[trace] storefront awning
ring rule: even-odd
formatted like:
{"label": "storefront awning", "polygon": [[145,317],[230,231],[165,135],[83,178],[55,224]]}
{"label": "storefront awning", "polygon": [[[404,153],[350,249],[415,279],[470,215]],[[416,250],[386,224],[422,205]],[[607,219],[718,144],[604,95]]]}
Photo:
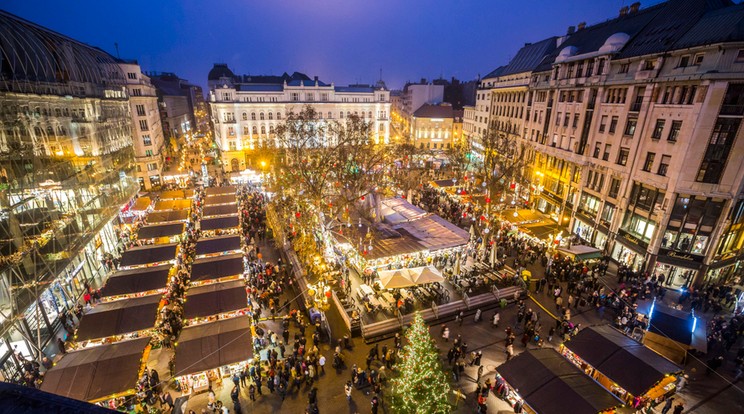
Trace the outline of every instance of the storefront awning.
{"label": "storefront awning", "polygon": [[156,202],[154,210],[158,211],[167,210],[183,210],[191,208],[191,200],[185,199],[179,199],[177,200],[161,200]]}
{"label": "storefront awning", "polygon": [[165,288],[168,281],[168,277],[171,267],[170,263],[163,265],[142,269],[135,269],[116,272],[110,276],[105,285],[101,290],[102,297],[125,295]]}
{"label": "storefront awning", "polygon": [[219,205],[208,205],[203,207],[202,212],[202,217],[205,218],[213,216],[219,216],[223,215],[234,214],[238,211],[237,204],[233,204]]}
{"label": "storefront awning", "polygon": [[76,341],[83,341],[102,338],[136,332],[154,327],[157,315],[158,306],[162,297],[161,293],[148,296],[126,299],[98,304],[83,316],[75,336]]}
{"label": "storefront awning", "polygon": [[528,350],[516,357],[497,367],[497,371],[507,382],[510,386],[517,389],[518,393],[535,412],[542,414],[563,414],[569,411],[573,414],[596,414],[624,404],[619,398],[609,392],[552,348]]}
{"label": "storefront awning", "polygon": [[165,211],[155,211],[151,213],[147,216],[147,222],[151,224],[163,223],[167,222],[180,221],[184,221],[188,218],[189,214],[188,210],[167,210]]}
{"label": "storefront awning", "polygon": [[680,372],[681,368],[669,360],[615,329],[607,325],[601,325],[585,328],[564,344],[571,351],[608,378],[630,393],[635,396],[642,396],[667,375]]}
{"label": "storefront awning", "polygon": [[239,250],[241,246],[241,241],[240,236],[234,235],[229,235],[227,236],[222,236],[204,239],[199,240],[196,245],[196,256],[199,256],[209,254]]}
{"label": "storefront awning", "polygon": [[120,266],[125,267],[143,265],[154,263],[163,262],[175,259],[177,250],[177,244],[173,243],[172,244],[156,245],[152,245],[136,247],[131,248],[123,253],[121,259]]}
{"label": "storefront awning", "polygon": [[242,253],[200,259],[196,259],[192,265],[191,282],[195,281],[215,279],[231,276],[242,275],[244,271],[243,257]]}
{"label": "storefront awning", "polygon": [[149,225],[141,227],[138,232],[138,238],[143,240],[157,238],[175,236],[183,233],[185,225],[184,223],[174,223],[168,224]]}
{"label": "storefront awning", "polygon": [[184,328],[177,342],[175,354],[175,377],[206,371],[226,365],[248,360],[252,355],[252,349],[250,329],[251,316],[241,316]]}
{"label": "storefront awning", "polygon": [[237,194],[237,187],[233,186],[223,186],[221,187],[210,187],[205,189],[206,196],[208,197],[227,194]]}
{"label": "storefront awning", "polygon": [[55,366],[45,373],[40,390],[83,401],[94,401],[133,389],[137,382],[143,354],[150,341],[150,337],[145,337],[91,348],[68,352]]}
{"label": "storefront awning", "polygon": [[235,194],[227,194],[223,195],[218,195],[205,197],[204,201],[204,205],[215,205],[232,203],[236,203],[237,199]]}
{"label": "storefront awning", "polygon": [[576,260],[585,260],[598,259],[602,258],[602,254],[600,250],[590,246],[580,245],[574,245],[569,248],[558,248],[559,253],[572,258]]}
{"label": "storefront awning", "polygon": [[222,229],[227,229],[234,228],[239,226],[239,217],[236,213],[235,215],[220,217],[210,218],[206,219],[202,219],[200,223],[200,229],[204,231],[208,231]]}
{"label": "storefront awning", "polygon": [[184,307],[184,318],[189,319],[221,314],[247,308],[247,300],[246,287],[243,280],[235,280],[226,282],[194,287],[189,289]]}

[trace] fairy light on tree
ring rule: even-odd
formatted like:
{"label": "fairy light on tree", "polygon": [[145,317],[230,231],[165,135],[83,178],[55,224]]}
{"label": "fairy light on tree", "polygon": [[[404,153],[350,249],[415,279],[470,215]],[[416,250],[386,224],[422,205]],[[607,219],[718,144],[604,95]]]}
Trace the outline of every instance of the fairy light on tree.
{"label": "fairy light on tree", "polygon": [[411,326],[406,333],[407,344],[403,347],[398,364],[396,366],[399,372],[398,376],[392,380],[392,407],[395,412],[401,414],[443,414],[450,413],[453,408],[448,399],[451,389],[448,377],[442,368],[438,350],[421,315],[416,312]]}

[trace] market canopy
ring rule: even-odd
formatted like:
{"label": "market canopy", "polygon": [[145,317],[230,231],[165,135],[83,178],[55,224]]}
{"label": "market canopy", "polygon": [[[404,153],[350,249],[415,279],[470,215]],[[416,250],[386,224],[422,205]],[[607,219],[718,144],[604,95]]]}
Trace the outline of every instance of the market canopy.
{"label": "market canopy", "polygon": [[232,204],[218,205],[208,205],[203,207],[202,212],[202,217],[204,218],[214,216],[218,216],[225,215],[234,214],[238,211],[237,204],[233,203]]}
{"label": "market canopy", "polygon": [[229,252],[241,249],[241,238],[237,235],[228,235],[226,236],[221,236],[199,240],[196,244],[196,256],[224,252]]}
{"label": "market canopy", "polygon": [[431,252],[466,245],[470,239],[470,235],[467,230],[462,229],[442,218],[436,215],[431,215],[411,221],[398,223],[392,227],[404,236],[411,237],[417,242],[424,246]]}
{"label": "market canopy", "polygon": [[672,362],[619,331],[607,325],[603,325],[585,328],[564,344],[568,349],[601,373],[627,391],[636,396],[640,396],[644,394],[667,375],[680,372],[681,368]]}
{"label": "market canopy", "polygon": [[208,231],[222,229],[227,229],[234,228],[239,226],[239,217],[236,213],[235,215],[220,217],[210,218],[206,219],[202,219],[200,223],[200,229],[204,231]]}
{"label": "market canopy", "polygon": [[106,297],[124,295],[161,289],[166,287],[170,270],[172,266],[168,264],[147,268],[133,269],[116,272],[109,277],[101,291],[102,297]]}
{"label": "market canopy", "polygon": [[562,414],[567,412],[567,406],[572,414],[596,414],[623,405],[623,401],[606,390],[591,378],[552,348],[528,350],[499,366],[497,370],[510,386],[518,390],[518,393],[535,412],[542,414]]}
{"label": "market canopy", "polygon": [[61,360],[45,373],[41,388],[44,391],[83,401],[94,401],[134,389],[138,379],[143,354],[150,341],[150,337],[144,337],[131,340],[68,352]]}
{"label": "market canopy", "polygon": [[197,259],[193,262],[191,276],[191,282],[196,281],[214,279],[238,275],[242,275],[244,271],[243,256],[242,252],[235,254]]}
{"label": "market canopy", "polygon": [[223,186],[221,187],[212,187],[206,188],[205,192],[207,197],[228,194],[237,194],[237,187],[233,186]]}
{"label": "market canopy", "polygon": [[247,307],[247,300],[246,287],[243,280],[235,280],[226,282],[194,287],[189,289],[184,306],[184,318],[187,319],[210,316],[243,309]]}
{"label": "market canopy", "polygon": [[397,198],[389,198],[381,201],[381,212],[384,222],[391,224],[395,224],[407,221],[418,219],[428,214],[426,211],[410,203],[404,199],[395,197]]}
{"label": "market canopy", "polygon": [[395,270],[391,270],[379,271],[378,274],[380,281],[382,285],[385,289],[403,288],[415,285],[408,270],[409,269],[397,269]]}
{"label": "market canopy", "polygon": [[445,280],[441,272],[433,266],[425,266],[423,267],[413,268],[409,269],[413,282],[418,285],[426,284],[436,282],[441,282]]}
{"label": "market canopy", "polygon": [[148,295],[148,296],[132,298],[98,304],[83,316],[75,336],[76,341],[84,341],[137,332],[154,327],[157,315],[158,308],[162,295],[158,294]]}
{"label": "market canopy", "polygon": [[147,210],[150,206],[152,204],[152,200],[148,197],[140,197],[135,201],[130,210],[133,211],[137,212],[141,212]]}
{"label": "market canopy", "polygon": [[186,189],[184,190],[174,190],[164,191],[160,193],[160,200],[181,199],[192,197],[194,192],[192,189]]}
{"label": "market canopy", "polygon": [[151,213],[147,216],[147,222],[151,224],[163,223],[167,222],[180,221],[184,221],[188,218],[189,214],[189,210],[165,210],[163,211],[155,211]]}
{"label": "market canopy", "polygon": [[175,354],[175,373],[174,377],[202,372],[235,363],[248,360],[252,355],[252,348],[250,328],[251,317],[246,315],[188,327],[183,329],[177,342]]}
{"label": "market canopy", "polygon": [[156,238],[176,236],[183,233],[185,225],[184,223],[172,223],[170,224],[165,224],[147,225],[140,228],[138,232],[138,239],[143,239],[143,240]]}
{"label": "market canopy", "polygon": [[183,210],[191,208],[191,200],[185,199],[178,199],[176,200],[161,200],[156,202],[154,210],[158,211],[167,210]]}
{"label": "market canopy", "polygon": [[236,199],[236,194],[227,194],[225,195],[220,195],[205,197],[204,201],[204,205],[216,205],[232,203],[236,203],[237,197]]}
{"label": "market canopy", "polygon": [[151,245],[135,247],[129,249],[122,254],[120,266],[125,267],[151,264],[154,263],[163,262],[175,259],[177,250],[177,243],[170,243],[172,244],[155,245]]}
{"label": "market canopy", "polygon": [[596,248],[590,246],[582,245],[573,245],[569,248],[558,248],[559,253],[574,259],[577,260],[583,260],[598,259],[602,258],[602,254],[600,250]]}

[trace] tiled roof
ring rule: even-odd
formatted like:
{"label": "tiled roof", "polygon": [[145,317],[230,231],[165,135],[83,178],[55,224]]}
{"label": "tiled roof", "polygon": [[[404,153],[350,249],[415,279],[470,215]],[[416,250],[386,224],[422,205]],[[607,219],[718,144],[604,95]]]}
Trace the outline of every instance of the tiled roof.
{"label": "tiled roof", "polygon": [[522,47],[506,66],[502,67],[498,76],[502,76],[531,71],[538,67],[545,57],[556,49],[557,40],[556,36],[543,40],[536,43],[528,44]]}
{"label": "tiled roof", "polygon": [[498,67],[486,75],[481,79],[484,79],[495,78],[499,76],[505,67],[506,66],[501,66],[499,67]]}
{"label": "tiled roof", "polygon": [[453,109],[451,105],[439,105],[425,104],[414,112],[413,116],[417,118],[454,118],[454,113]]}

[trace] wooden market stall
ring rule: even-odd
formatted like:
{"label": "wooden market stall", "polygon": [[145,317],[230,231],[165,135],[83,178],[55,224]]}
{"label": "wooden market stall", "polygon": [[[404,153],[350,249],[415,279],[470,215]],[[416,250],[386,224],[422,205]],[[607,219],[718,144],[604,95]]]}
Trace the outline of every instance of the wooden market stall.
{"label": "wooden market stall", "polygon": [[184,311],[184,320],[191,320],[197,318],[206,318],[213,316],[217,319],[222,319],[226,317],[235,316],[238,312],[247,309],[247,299],[246,286],[244,280],[235,280],[194,287],[189,289],[185,298]]}
{"label": "wooden market stall", "polygon": [[197,259],[193,262],[191,276],[191,285],[200,284],[209,281],[224,279],[232,279],[241,276],[245,271],[242,253],[224,255],[213,257],[201,258]]}
{"label": "wooden market stall", "polygon": [[91,341],[97,344],[111,340],[115,341],[119,339],[115,337],[137,334],[154,327],[160,305],[162,295],[155,294],[146,296],[101,303],[84,314],[75,334],[75,342]]}
{"label": "wooden market stall", "polygon": [[235,204],[237,201],[237,195],[233,193],[234,194],[226,194],[220,195],[208,196],[204,198],[203,202],[205,206],[213,205],[228,204]]}
{"label": "wooden market stall", "polygon": [[164,244],[176,242],[183,233],[185,228],[185,223],[181,222],[176,223],[146,225],[139,228],[137,236],[139,240],[153,240],[157,244]]}
{"label": "wooden market stall", "polygon": [[152,224],[166,223],[173,222],[184,222],[188,219],[189,215],[189,210],[162,210],[160,211],[155,211],[151,213],[147,217],[147,223]]}
{"label": "wooden market stall", "polygon": [[187,199],[176,199],[174,200],[161,200],[156,202],[154,209],[155,211],[172,210],[183,210],[191,208],[191,200]]}
{"label": "wooden market stall", "polygon": [[103,302],[135,296],[164,292],[174,267],[170,264],[165,264],[147,268],[140,268],[115,272],[108,278],[101,290],[101,294]]}
{"label": "wooden market stall", "polygon": [[205,193],[207,197],[222,195],[229,194],[237,194],[237,186],[220,186],[218,187],[209,187],[205,189]]}
{"label": "wooden market stall", "polygon": [[150,266],[158,264],[163,264],[174,260],[178,250],[178,246],[175,242],[171,244],[140,246],[131,248],[125,251],[122,255],[119,268],[124,269],[132,267]]}
{"label": "wooden market stall", "polygon": [[209,217],[229,215],[234,214],[238,211],[237,204],[221,204],[219,205],[207,205],[203,207],[202,212],[202,219]]}
{"label": "wooden market stall", "polygon": [[196,244],[196,256],[198,257],[207,255],[231,253],[239,251],[241,248],[241,237],[238,235],[228,235],[224,236],[220,236],[198,240]]}

